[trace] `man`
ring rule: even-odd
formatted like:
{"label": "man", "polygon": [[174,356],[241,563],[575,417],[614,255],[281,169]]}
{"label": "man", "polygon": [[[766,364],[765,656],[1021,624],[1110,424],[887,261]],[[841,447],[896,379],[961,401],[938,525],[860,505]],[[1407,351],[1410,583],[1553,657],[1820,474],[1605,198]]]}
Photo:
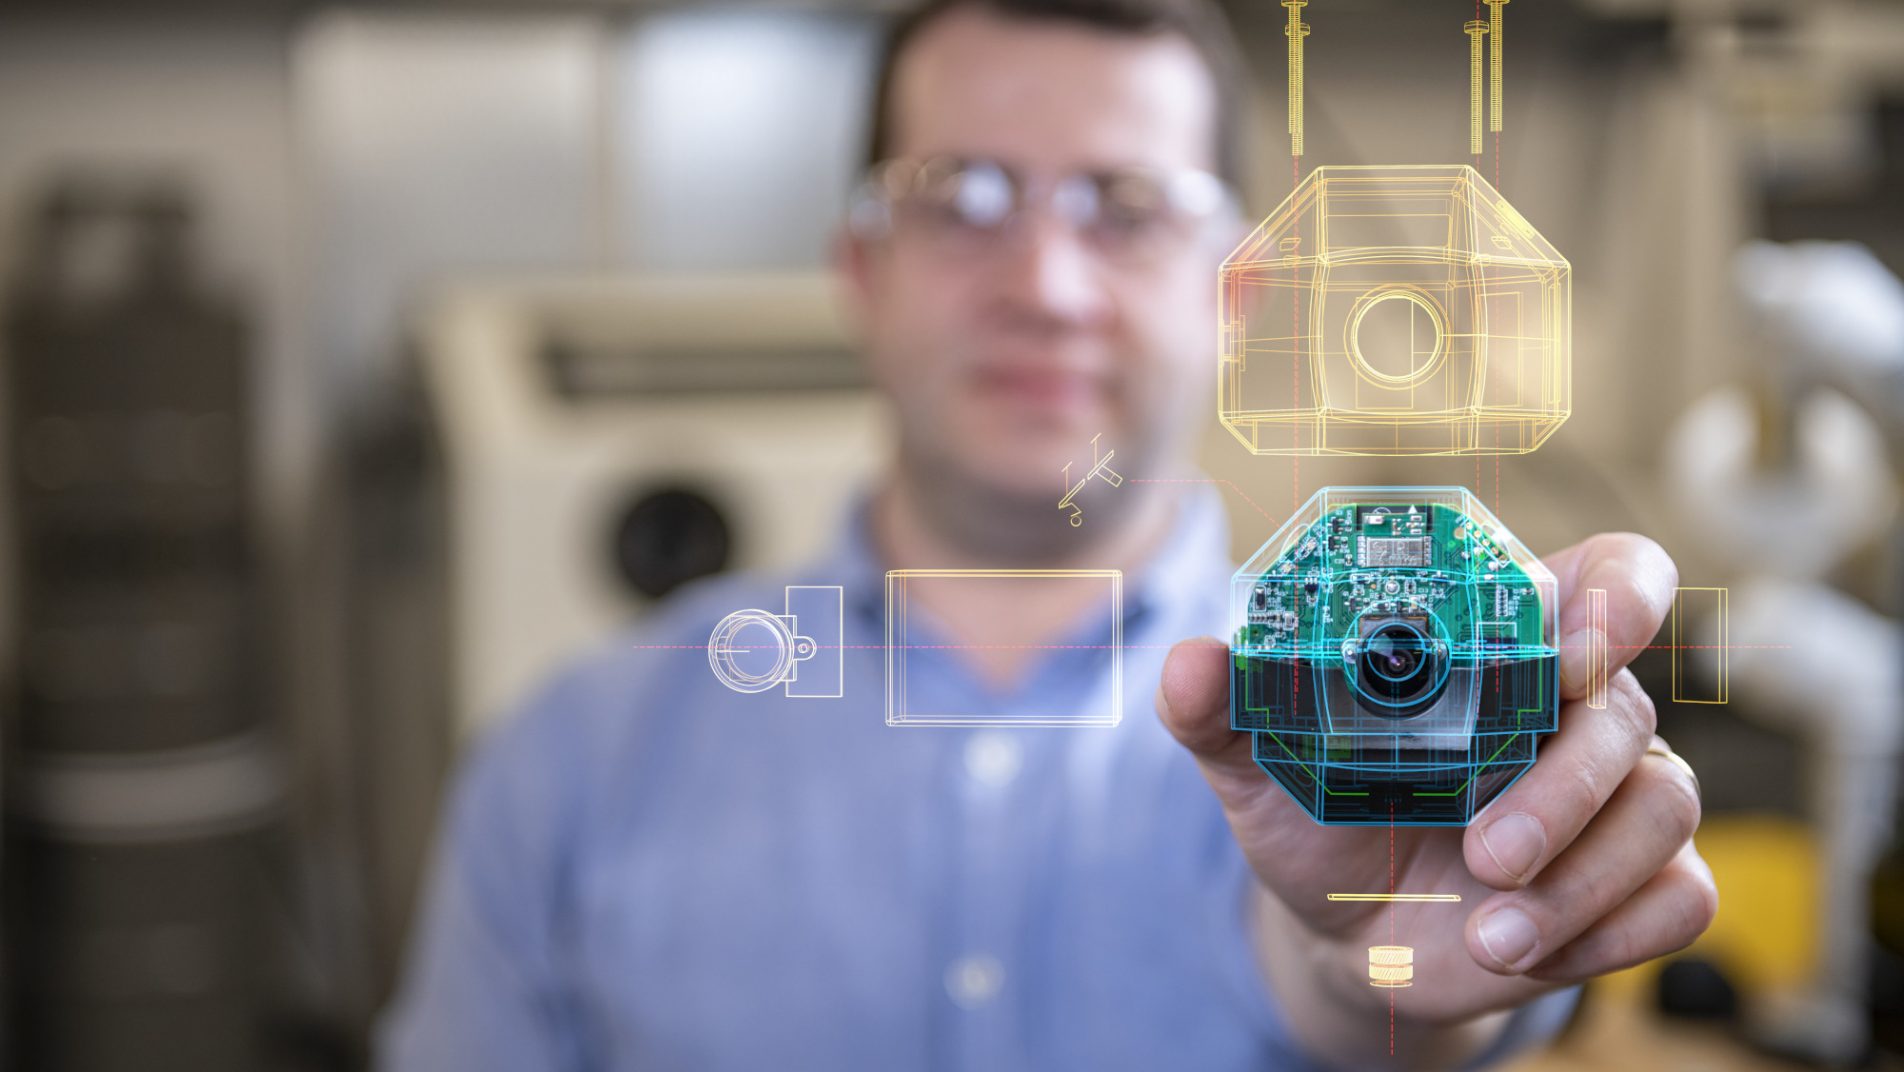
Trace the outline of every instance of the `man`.
{"label": "man", "polygon": [[[1638,536],[1598,537],[1552,558],[1562,593],[1564,713],[1537,766],[1466,830],[1397,831],[1317,827],[1254,766],[1246,738],[1228,729],[1226,650],[1219,641],[1173,641],[1226,630],[1227,530],[1214,492],[1178,480],[1207,415],[1214,364],[1214,271],[1238,231],[1209,172],[1235,179],[1234,57],[1214,14],[1195,0],[941,0],[900,24],[880,87],[872,175],[840,243],[839,266],[874,378],[897,412],[898,450],[886,480],[848,523],[840,549],[799,577],[710,582],[666,607],[629,643],[561,678],[481,749],[457,792],[410,972],[383,1039],[388,1066],[401,1069],[1446,1067],[1485,1061],[1550,1033],[1572,1004],[1568,984],[1684,946],[1710,921],[1716,895],[1690,840],[1699,812],[1691,774],[1654,745],[1651,704],[1623,669],[1604,712],[1584,708],[1585,587],[1607,588],[1616,660],[1654,634],[1677,578],[1665,554]],[[883,571],[919,567],[1124,569],[1127,695],[1157,694],[1158,719],[1134,711],[1116,729],[906,729],[883,724]],[[1072,651],[1081,605],[983,601],[926,584],[913,597],[945,644],[909,655],[945,707],[1032,712],[1098,687],[1096,661]],[[835,702],[738,695],[720,687],[693,653],[726,611],[777,604],[786,583],[842,585],[846,600],[846,697]],[[1393,921],[1414,946],[1416,987],[1386,992],[1366,985],[1366,946],[1390,941],[1390,910],[1328,904],[1326,890],[1384,888],[1393,865],[1398,888],[1462,892],[1462,906],[1402,906]],[[1073,529],[1053,504],[1054,477],[1102,431],[1131,483],[1089,499],[1088,523]]]}

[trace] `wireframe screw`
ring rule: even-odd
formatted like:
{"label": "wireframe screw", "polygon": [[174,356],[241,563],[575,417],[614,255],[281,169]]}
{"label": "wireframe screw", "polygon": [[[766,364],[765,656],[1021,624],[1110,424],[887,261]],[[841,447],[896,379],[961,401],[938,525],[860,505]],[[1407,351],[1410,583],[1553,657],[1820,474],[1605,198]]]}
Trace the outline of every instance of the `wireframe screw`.
{"label": "wireframe screw", "polygon": [[1291,136],[1292,156],[1299,157],[1303,155],[1303,50],[1302,39],[1310,34],[1310,27],[1302,22],[1300,10],[1309,0],[1282,0],[1282,5],[1289,10],[1289,20],[1285,32],[1289,40],[1288,47],[1289,86],[1288,91],[1288,131]]}
{"label": "wireframe screw", "polygon": [[1488,23],[1477,19],[1464,23],[1464,31],[1470,38],[1470,153],[1477,156],[1483,152],[1483,90],[1484,84],[1483,61],[1483,38],[1488,32]]}
{"label": "wireframe screw", "polygon": [[1488,28],[1490,41],[1490,131],[1502,131],[1503,23],[1502,9],[1510,0],[1484,0],[1490,11]]}

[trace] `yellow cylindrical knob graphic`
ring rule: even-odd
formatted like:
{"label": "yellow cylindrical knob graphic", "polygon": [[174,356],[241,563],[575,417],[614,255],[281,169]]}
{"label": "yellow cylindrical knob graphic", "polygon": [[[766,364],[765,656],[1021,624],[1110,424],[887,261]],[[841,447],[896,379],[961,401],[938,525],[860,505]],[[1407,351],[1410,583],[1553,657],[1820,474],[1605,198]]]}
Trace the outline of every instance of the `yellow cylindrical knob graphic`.
{"label": "yellow cylindrical knob graphic", "polygon": [[1371,986],[1387,988],[1404,988],[1412,985],[1413,969],[1413,948],[1406,946],[1370,946],[1369,951],[1369,973]]}

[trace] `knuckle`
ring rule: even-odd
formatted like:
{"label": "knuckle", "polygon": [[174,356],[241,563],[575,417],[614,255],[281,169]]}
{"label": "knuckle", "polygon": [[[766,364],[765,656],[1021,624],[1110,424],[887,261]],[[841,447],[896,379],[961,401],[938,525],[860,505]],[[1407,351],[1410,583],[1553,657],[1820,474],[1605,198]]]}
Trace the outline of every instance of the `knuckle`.
{"label": "knuckle", "polygon": [[1616,885],[1613,876],[1603,869],[1582,869],[1575,877],[1576,892],[1570,900],[1572,912],[1586,918],[1601,918],[1624,899],[1624,890]]}
{"label": "knuckle", "polygon": [[1650,542],[1646,537],[1630,531],[1620,530],[1600,532],[1592,535],[1587,539],[1597,559],[1629,558],[1634,548]]}
{"label": "knuckle", "polygon": [[1575,764],[1569,770],[1569,775],[1557,787],[1558,802],[1566,814],[1575,817],[1574,823],[1564,825],[1579,826],[1596,814],[1605,800],[1611,795],[1611,787],[1606,784],[1606,777],[1600,768],[1590,764]]}
{"label": "knuckle", "polygon": [[1696,876],[1695,883],[1698,894],[1698,906],[1695,919],[1699,933],[1703,933],[1716,920],[1720,905],[1720,895],[1716,881],[1708,869],[1701,867]]}
{"label": "knuckle", "polygon": [[1624,920],[1604,927],[1603,932],[1595,936],[1592,958],[1599,963],[1625,967],[1650,959],[1653,954],[1642,939],[1638,926],[1632,920]]}
{"label": "knuckle", "polygon": [[1707,873],[1690,871],[1683,874],[1676,886],[1674,904],[1675,917],[1669,936],[1670,948],[1661,951],[1661,955],[1688,947],[1708,929],[1716,916],[1718,905],[1718,896],[1716,885]]}
{"label": "knuckle", "polygon": [[1629,533],[1635,557],[1644,560],[1668,582],[1668,588],[1676,586],[1678,579],[1677,565],[1668,552],[1656,541],[1643,535]]}
{"label": "knuckle", "polygon": [[1544,934],[1552,933],[1561,921],[1572,920],[1582,923],[1603,918],[1632,893],[1629,869],[1619,866],[1617,861],[1600,860],[1593,863],[1577,859],[1559,872],[1543,876],[1537,887],[1528,891],[1526,907],[1540,925]]}
{"label": "knuckle", "polygon": [[1669,822],[1674,842],[1678,845],[1690,840],[1696,832],[1702,819],[1703,807],[1698,790],[1688,775],[1675,764],[1663,760],[1649,764],[1644,764],[1650,784],[1666,795],[1671,803],[1662,810],[1665,821]]}
{"label": "knuckle", "polygon": [[1604,548],[1608,555],[1623,560],[1633,575],[1647,575],[1665,581],[1668,589],[1677,586],[1678,574],[1676,564],[1669,554],[1656,540],[1638,533],[1623,531],[1604,535],[1608,542]]}
{"label": "knuckle", "polygon": [[1702,822],[1703,816],[1703,803],[1696,787],[1684,773],[1675,769],[1672,781],[1678,789],[1682,800],[1680,816],[1684,839],[1689,840],[1696,834]]}
{"label": "knuckle", "polygon": [[1600,586],[1618,590],[1617,597],[1624,605],[1644,607],[1661,619],[1669,607],[1673,591],[1679,582],[1677,566],[1664,548],[1651,538],[1632,532],[1606,533],[1594,538],[1594,556],[1611,576]]}

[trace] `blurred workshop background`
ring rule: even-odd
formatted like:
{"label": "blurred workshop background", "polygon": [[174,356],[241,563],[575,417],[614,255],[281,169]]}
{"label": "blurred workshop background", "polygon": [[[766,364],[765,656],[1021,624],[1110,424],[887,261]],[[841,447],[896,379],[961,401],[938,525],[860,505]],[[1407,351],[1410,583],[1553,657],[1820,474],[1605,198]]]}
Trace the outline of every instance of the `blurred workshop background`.
{"label": "blurred workshop background", "polygon": [[[5,796],[4,1067],[54,1072],[356,1069],[397,967],[442,783],[469,737],[550,666],[697,575],[794,563],[818,547],[886,437],[834,315],[825,244],[858,168],[872,48],[893,4],[866,2],[11,0],[0,5],[0,355],[8,481],[0,589],[0,776]],[[1699,768],[1709,809],[1701,838],[1724,900],[1714,930],[1685,956],[1595,985],[1570,1033],[1529,1068],[1738,1069],[1898,1061],[1904,1049],[1904,854],[1897,792],[1904,735],[1898,477],[1904,437],[1904,168],[1904,5],[1888,0],[1553,0],[1514,6],[1498,185],[1574,264],[1574,417],[1529,457],[1370,462],[1287,460],[1250,457],[1211,421],[1207,471],[1227,482],[1239,557],[1320,484],[1380,481],[1472,484],[1532,546],[1551,550],[1595,529],[1654,534],[1676,555],[1693,601],[1679,623],[1684,658],[1652,650],[1637,665],[1662,706],[1662,732]],[[1412,0],[1320,0],[1310,8],[1308,165],[1465,160],[1467,69],[1460,7]],[[1265,215],[1289,189],[1280,6],[1233,0],[1259,89],[1251,216]]]}

